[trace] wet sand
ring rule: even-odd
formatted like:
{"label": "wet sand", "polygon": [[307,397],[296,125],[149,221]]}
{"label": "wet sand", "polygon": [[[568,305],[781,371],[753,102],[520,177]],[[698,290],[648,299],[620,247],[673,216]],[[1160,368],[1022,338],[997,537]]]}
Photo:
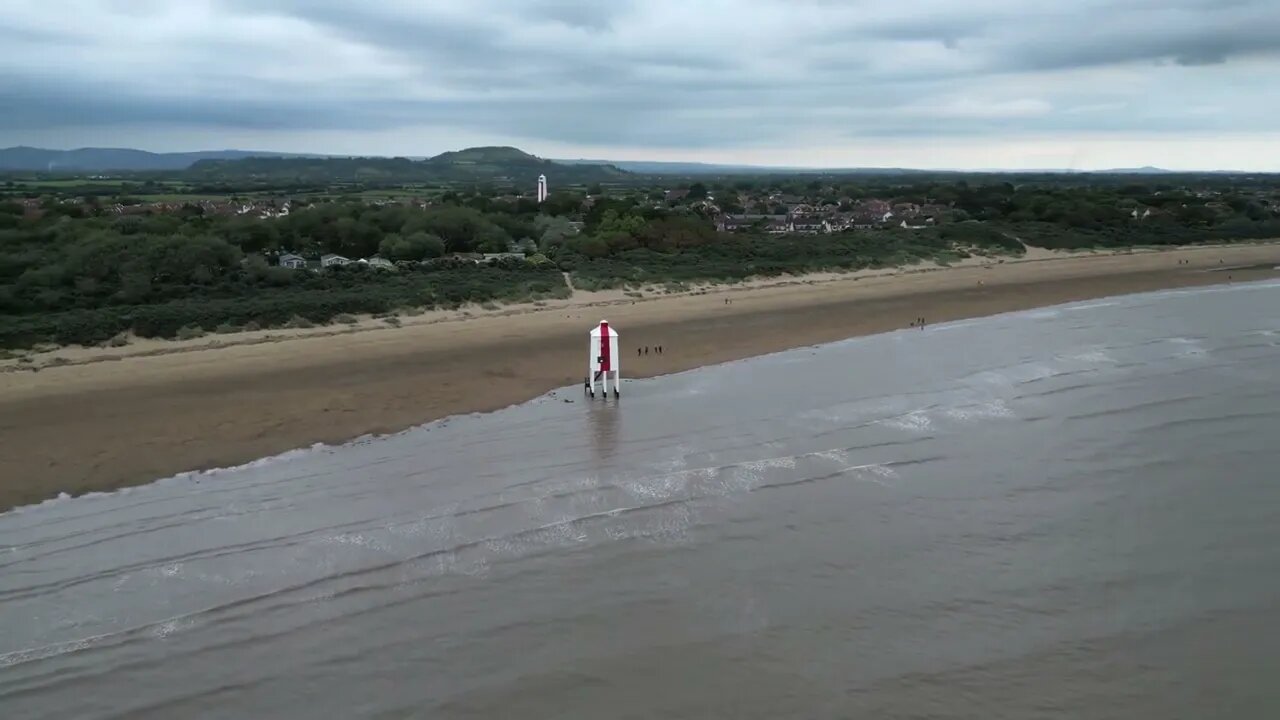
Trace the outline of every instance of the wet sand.
{"label": "wet sand", "polygon": [[[1280,277],[1280,244],[1125,254],[1073,256],[899,274],[788,282],[689,295],[607,303],[577,302],[533,312],[117,359],[104,352],[68,366],[0,373],[0,511],[65,493],[109,490],[191,470],[233,465],[314,443],[337,443],[363,435],[392,432],[454,414],[495,410],[564,386],[576,386],[563,397],[579,403],[587,332],[602,317],[620,330],[624,377],[647,377],[803,346],[908,327],[917,316],[934,323],[1101,297],[1170,288]],[[636,356],[636,348],[661,344],[665,353]]]}

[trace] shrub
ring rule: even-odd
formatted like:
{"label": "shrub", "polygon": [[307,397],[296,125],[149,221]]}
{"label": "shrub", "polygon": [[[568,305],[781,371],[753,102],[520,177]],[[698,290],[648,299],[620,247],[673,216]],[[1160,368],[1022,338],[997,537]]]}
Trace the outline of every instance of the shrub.
{"label": "shrub", "polygon": [[395,327],[401,327],[402,323],[399,317],[392,316],[392,317],[385,318],[385,322],[389,325]]}
{"label": "shrub", "polygon": [[357,318],[350,314],[343,313],[338,315],[333,318],[334,322],[352,325],[357,324]]}
{"label": "shrub", "polygon": [[122,332],[112,336],[108,342],[109,347],[122,347],[129,344],[129,339],[127,333]]}
{"label": "shrub", "polygon": [[295,314],[284,326],[285,328],[294,329],[301,329],[312,328],[316,325],[306,318]]}
{"label": "shrub", "polygon": [[229,322],[223,322],[215,327],[214,332],[218,334],[229,334],[238,332],[241,328],[236,325]]}
{"label": "shrub", "polygon": [[198,326],[185,326],[180,328],[176,334],[177,340],[189,340],[202,337],[206,334],[204,330]]}

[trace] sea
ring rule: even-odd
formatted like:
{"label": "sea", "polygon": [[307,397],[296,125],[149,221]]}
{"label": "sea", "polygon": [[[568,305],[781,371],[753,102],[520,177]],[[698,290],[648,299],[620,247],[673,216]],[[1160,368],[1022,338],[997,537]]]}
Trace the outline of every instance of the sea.
{"label": "sea", "polygon": [[235,468],[180,476],[124,491],[53,500],[0,515],[0,718],[55,718],[1280,718],[1280,283],[1272,281],[1135,295],[892,332],[625,384],[621,398],[590,401],[574,386],[492,414],[458,416],[390,436],[300,450]]}

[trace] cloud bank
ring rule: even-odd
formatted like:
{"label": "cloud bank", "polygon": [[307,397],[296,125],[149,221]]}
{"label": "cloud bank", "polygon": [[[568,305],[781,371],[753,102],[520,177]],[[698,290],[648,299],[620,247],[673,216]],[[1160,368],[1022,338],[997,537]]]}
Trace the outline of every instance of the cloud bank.
{"label": "cloud bank", "polygon": [[1078,0],[1067,3],[1030,3],[1007,0],[702,0],[444,0],[420,1],[258,0],[71,0],[53,3],[17,0],[7,4],[0,42],[0,145],[36,140],[52,146],[149,144],[160,150],[253,144],[283,150],[423,155],[475,142],[512,142],[553,152],[734,159],[808,157],[824,147],[844,164],[882,148],[958,147],[1004,149],[1031,142],[1090,143],[1108,138],[1160,144],[1175,157],[1189,141],[1247,148],[1238,159],[1280,164],[1274,141],[1280,115],[1280,4],[1272,0]]}

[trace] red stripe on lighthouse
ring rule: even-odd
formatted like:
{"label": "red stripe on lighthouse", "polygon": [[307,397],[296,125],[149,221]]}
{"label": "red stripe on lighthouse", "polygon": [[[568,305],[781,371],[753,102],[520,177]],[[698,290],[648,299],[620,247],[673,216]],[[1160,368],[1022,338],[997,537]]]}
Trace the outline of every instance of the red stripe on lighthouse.
{"label": "red stripe on lighthouse", "polygon": [[600,370],[605,371],[611,370],[610,341],[610,336],[608,324],[602,321],[600,324]]}

